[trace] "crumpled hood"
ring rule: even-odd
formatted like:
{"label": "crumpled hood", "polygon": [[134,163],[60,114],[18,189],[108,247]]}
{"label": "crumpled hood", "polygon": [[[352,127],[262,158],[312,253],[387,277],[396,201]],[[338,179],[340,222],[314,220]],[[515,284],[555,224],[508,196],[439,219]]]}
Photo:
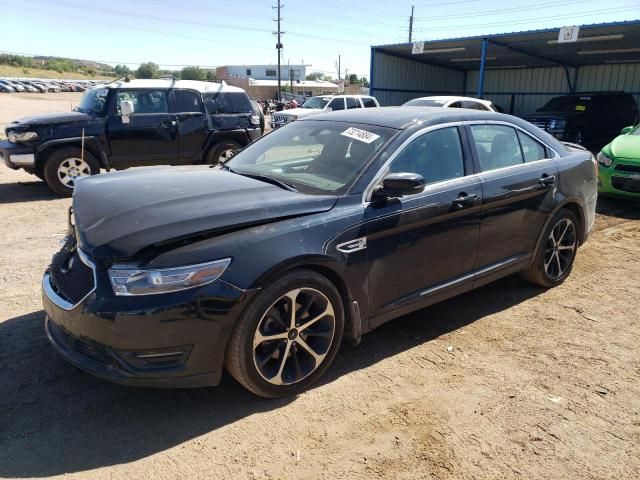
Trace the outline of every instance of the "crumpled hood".
{"label": "crumpled hood", "polygon": [[613,140],[609,146],[612,155],[617,158],[636,159],[640,162],[640,135],[620,135]]}
{"label": "crumpled hood", "polygon": [[312,195],[289,191],[268,183],[206,166],[184,167],[152,167],[85,178],[77,183],[73,197],[73,209],[80,247],[95,259],[127,259],[149,246],[183,240],[192,237],[212,236],[231,230],[269,222],[286,217],[298,216],[330,210],[336,202],[336,197]]}
{"label": "crumpled hood", "polygon": [[7,125],[7,129],[23,126],[32,126],[49,125],[65,123],[69,123],[83,121],[87,121],[93,118],[91,115],[85,113],[69,111],[71,112],[62,112],[45,114],[21,118]]}

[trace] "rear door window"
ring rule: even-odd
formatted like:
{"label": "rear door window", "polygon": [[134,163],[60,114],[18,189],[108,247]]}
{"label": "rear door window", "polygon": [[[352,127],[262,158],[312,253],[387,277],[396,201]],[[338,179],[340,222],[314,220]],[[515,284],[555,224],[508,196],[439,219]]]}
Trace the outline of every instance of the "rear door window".
{"label": "rear door window", "polygon": [[360,104],[358,100],[358,99],[351,97],[347,97],[346,99],[347,109],[361,108]]}
{"label": "rear door window", "polygon": [[363,99],[362,97],[362,102],[365,108],[373,108],[377,107],[376,101],[372,98],[370,97],[364,97]]}
{"label": "rear door window", "polygon": [[537,141],[528,135],[518,131],[517,133],[525,162],[530,162],[547,158],[546,151],[545,147]]}
{"label": "rear door window", "polygon": [[202,113],[203,111],[199,96],[196,92],[187,90],[175,90],[174,95],[176,107],[176,113],[187,113],[198,112]]}
{"label": "rear door window", "polygon": [[483,171],[487,171],[520,164],[524,162],[517,134],[515,129],[511,127],[500,125],[492,125],[473,125],[470,127],[472,134],[473,140],[476,146],[479,162]]}
{"label": "rear door window", "polygon": [[484,111],[488,111],[489,109],[484,105],[479,102],[471,101],[463,101],[462,104],[463,108]]}

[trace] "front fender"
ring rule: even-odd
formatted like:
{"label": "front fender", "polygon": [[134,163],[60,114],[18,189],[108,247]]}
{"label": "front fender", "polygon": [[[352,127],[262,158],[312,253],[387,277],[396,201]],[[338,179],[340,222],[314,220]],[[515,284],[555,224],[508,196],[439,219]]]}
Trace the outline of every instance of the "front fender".
{"label": "front fender", "polygon": [[[81,148],[83,143],[82,137],[70,137],[72,138],[53,139],[40,144],[36,149],[37,159],[37,163],[43,162],[47,156],[43,154],[47,151],[54,148],[67,146]],[[102,168],[108,169],[110,168],[107,155],[102,145],[99,137],[95,136],[84,136],[84,148],[98,159]]]}

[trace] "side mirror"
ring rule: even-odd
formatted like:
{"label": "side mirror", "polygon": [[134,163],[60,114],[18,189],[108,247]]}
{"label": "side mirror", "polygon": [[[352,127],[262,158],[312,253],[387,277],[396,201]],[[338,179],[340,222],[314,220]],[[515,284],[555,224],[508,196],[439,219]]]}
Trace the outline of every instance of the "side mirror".
{"label": "side mirror", "polygon": [[122,118],[122,122],[126,124],[129,123],[129,116],[133,114],[134,113],[134,109],[133,102],[131,101],[123,101],[121,102],[120,103],[120,107]]}
{"label": "side mirror", "polygon": [[420,192],[425,185],[425,181],[422,175],[414,173],[390,173],[383,179],[382,184],[376,187],[373,193],[373,198],[390,198],[413,194]]}
{"label": "side mirror", "polygon": [[627,126],[623,128],[622,129],[620,132],[621,135],[624,135],[628,133],[633,130],[634,126]]}
{"label": "side mirror", "polygon": [[325,110],[326,112],[330,112],[334,110],[333,109],[332,107],[326,107]]}

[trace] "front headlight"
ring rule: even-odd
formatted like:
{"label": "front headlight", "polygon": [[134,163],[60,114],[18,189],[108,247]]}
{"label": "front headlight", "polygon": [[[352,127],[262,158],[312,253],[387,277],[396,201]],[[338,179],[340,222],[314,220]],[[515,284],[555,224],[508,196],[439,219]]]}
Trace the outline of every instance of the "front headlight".
{"label": "front headlight", "polygon": [[550,130],[564,130],[566,126],[566,120],[553,119],[549,121],[548,128]]}
{"label": "front headlight", "polygon": [[232,260],[227,258],[221,260],[182,267],[153,269],[133,268],[122,266],[113,266],[108,272],[115,295],[120,296],[145,295],[173,292],[204,285],[217,280],[224,272]]}
{"label": "front headlight", "polygon": [[8,136],[9,141],[13,143],[22,143],[32,141],[38,139],[38,134],[35,132],[10,132]]}
{"label": "front headlight", "polygon": [[602,152],[599,152],[597,156],[597,162],[602,165],[606,167],[608,167],[612,165],[613,161],[612,159]]}

